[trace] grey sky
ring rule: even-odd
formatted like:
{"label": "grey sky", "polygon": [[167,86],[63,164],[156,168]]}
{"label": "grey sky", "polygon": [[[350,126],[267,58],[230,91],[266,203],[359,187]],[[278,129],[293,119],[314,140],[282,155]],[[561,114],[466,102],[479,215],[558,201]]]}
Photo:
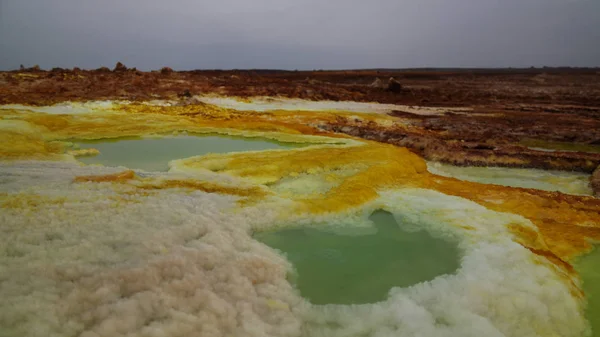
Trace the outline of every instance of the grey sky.
{"label": "grey sky", "polygon": [[166,65],[179,69],[229,68],[330,69],[390,67],[462,67],[593,66],[600,66],[600,0],[212,0],[0,0],[0,69],[15,69],[21,64],[28,66],[39,64],[42,68],[79,66],[84,68],[111,67],[118,61],[143,69],[157,69]]}

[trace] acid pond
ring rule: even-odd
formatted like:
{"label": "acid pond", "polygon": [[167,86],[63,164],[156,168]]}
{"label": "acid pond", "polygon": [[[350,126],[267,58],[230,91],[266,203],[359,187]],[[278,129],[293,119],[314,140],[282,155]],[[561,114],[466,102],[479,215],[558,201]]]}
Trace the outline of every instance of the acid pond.
{"label": "acid pond", "polygon": [[596,248],[593,252],[582,257],[576,262],[575,267],[581,276],[583,283],[583,288],[588,302],[587,309],[587,317],[590,323],[592,330],[592,336],[600,336],[600,254],[600,249]]}
{"label": "acid pond", "polygon": [[372,303],[385,300],[390,289],[394,287],[404,287],[431,280],[440,275],[452,273],[459,267],[459,252],[456,244],[432,237],[426,231],[410,232],[402,230],[390,213],[382,211],[372,213],[370,220],[376,225],[373,230],[361,233],[348,227],[336,226],[327,230],[308,227],[256,233],[254,238],[282,252],[295,267],[295,272],[291,279],[303,297],[307,298],[312,304],[353,304]]}
{"label": "acid pond", "polygon": [[600,153],[600,146],[592,144],[584,144],[569,142],[557,142],[540,140],[532,139],[525,139],[520,142],[520,144],[534,150],[543,151],[548,151],[552,152],[556,151],[577,152],[596,153]]}
{"label": "acid pond", "polygon": [[278,149],[304,146],[304,144],[290,143],[284,143],[262,138],[253,138],[209,135],[211,136],[184,136],[155,138],[105,139],[93,141],[76,142],[80,149],[94,148],[100,151],[99,155],[84,157],[78,157],[78,160],[86,164],[100,164],[106,166],[122,166],[133,169],[140,169],[148,171],[168,171],[168,161],[213,153],[221,153]]}

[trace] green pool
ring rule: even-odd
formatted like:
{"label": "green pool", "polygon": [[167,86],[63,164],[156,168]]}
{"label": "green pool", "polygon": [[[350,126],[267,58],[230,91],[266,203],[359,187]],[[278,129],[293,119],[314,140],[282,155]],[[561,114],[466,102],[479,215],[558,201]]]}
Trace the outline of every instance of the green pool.
{"label": "green pool", "polygon": [[588,302],[587,310],[586,311],[587,317],[591,324],[592,330],[592,336],[600,336],[600,249],[596,248],[593,252],[580,258],[575,264],[575,268],[579,273],[583,281],[583,289],[586,295]]}
{"label": "green pool", "polygon": [[88,157],[79,157],[78,160],[86,164],[100,164],[106,166],[122,166],[133,169],[140,169],[148,171],[168,171],[168,161],[212,153],[222,153],[248,151],[255,151],[305,146],[307,144],[289,143],[284,143],[262,138],[252,138],[209,135],[207,136],[185,136],[154,138],[142,138],[88,141],[75,142],[81,149],[94,148],[100,151],[100,155]]}
{"label": "green pool", "polygon": [[370,220],[374,222],[375,229],[362,234],[348,226],[335,226],[335,231],[310,227],[255,233],[254,238],[282,252],[296,269],[291,279],[304,297],[314,304],[351,304],[372,303],[385,300],[391,287],[404,287],[431,280],[437,276],[455,272],[459,266],[459,251],[455,243],[432,237],[426,231],[412,232],[403,231],[389,212],[377,211],[370,216]]}
{"label": "green pool", "polygon": [[520,141],[521,145],[528,147],[535,150],[560,151],[579,152],[596,153],[600,153],[600,145],[585,144],[568,142],[547,141],[534,139],[524,139]]}

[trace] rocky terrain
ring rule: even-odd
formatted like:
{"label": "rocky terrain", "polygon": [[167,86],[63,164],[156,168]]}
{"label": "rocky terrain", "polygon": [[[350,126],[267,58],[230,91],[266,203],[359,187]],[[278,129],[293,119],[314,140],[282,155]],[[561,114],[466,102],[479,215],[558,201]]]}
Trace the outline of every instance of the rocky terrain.
{"label": "rocky terrain", "polygon": [[389,113],[399,121],[391,126],[340,117],[319,126],[322,130],[339,132],[406,147],[428,159],[458,165],[523,167],[579,171],[591,173],[596,169],[592,184],[598,194],[600,190],[597,169],[600,165],[600,70],[567,68],[474,70],[409,70],[303,71],[240,70],[222,71],[174,71],[168,67],[147,73],[119,64],[114,69],[102,68],[94,70],[68,69],[41,70],[36,67],[0,73],[0,104],[49,105],[65,101],[116,100],[143,101],[161,99],[180,100],[186,104],[195,104],[192,96],[213,94],[242,97],[273,96],[311,100],[374,102],[416,106],[465,108],[464,112],[448,111],[442,114],[424,115],[398,110]]}

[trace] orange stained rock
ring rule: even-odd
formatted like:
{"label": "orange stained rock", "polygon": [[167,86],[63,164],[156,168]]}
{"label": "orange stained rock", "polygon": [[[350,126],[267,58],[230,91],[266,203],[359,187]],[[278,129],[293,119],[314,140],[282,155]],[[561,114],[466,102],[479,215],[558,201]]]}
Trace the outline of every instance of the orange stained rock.
{"label": "orange stained rock", "polygon": [[[168,179],[140,178],[136,176],[134,171],[128,170],[119,173],[104,175],[82,176],[76,177],[74,181],[78,183],[87,182],[111,182],[124,184],[128,182],[128,186],[143,190],[155,190],[176,188],[180,188],[193,190],[197,190],[209,193],[214,193],[260,198],[265,197],[268,193],[263,189],[258,186],[242,187],[221,185],[216,183],[209,182],[190,179]],[[127,190],[124,194],[139,194]],[[144,195],[143,191],[141,194]]]}
{"label": "orange stained rock", "polygon": [[112,174],[104,175],[79,176],[75,178],[74,182],[124,182],[135,178],[135,172],[131,170],[124,171]]}
{"label": "orange stained rock", "polygon": [[55,160],[61,159],[61,155],[64,150],[62,145],[59,143],[52,143],[44,141],[39,135],[28,133],[20,133],[2,130],[0,133],[0,159],[6,160],[23,159],[57,159]]}
{"label": "orange stained rock", "polygon": [[[600,242],[600,200],[591,197],[568,195],[557,192],[548,192],[538,190],[491,185],[460,181],[456,179],[436,176],[430,174],[417,182],[419,187],[434,189],[446,194],[462,197],[478,203],[490,209],[497,211],[518,214],[528,219],[537,226],[551,252],[564,261],[569,261],[581,254],[586,253],[592,249],[592,242]],[[522,233],[518,229],[516,233]]]}
{"label": "orange stained rock", "polygon": [[136,185],[138,188],[146,190],[152,190],[176,188],[181,188],[202,191],[208,193],[215,193],[233,195],[245,197],[251,197],[262,198],[268,194],[266,191],[257,186],[253,186],[245,188],[243,187],[227,186],[209,182],[189,179],[166,179],[162,180],[142,179],[140,184]]}

